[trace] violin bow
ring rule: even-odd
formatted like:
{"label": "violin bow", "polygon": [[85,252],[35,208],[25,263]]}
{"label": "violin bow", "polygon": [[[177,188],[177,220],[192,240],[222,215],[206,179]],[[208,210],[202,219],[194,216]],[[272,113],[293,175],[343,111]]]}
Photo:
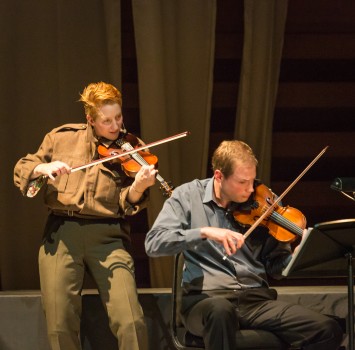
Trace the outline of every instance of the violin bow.
{"label": "violin bow", "polygon": [[267,215],[269,215],[274,208],[284,197],[294,186],[304,175],[318,160],[326,151],[329,147],[330,146],[326,146],[310,163],[300,174],[286,189],[262,215],[256,220],[253,224],[244,234],[244,238],[247,238],[254,230]]}
{"label": "violin bow", "polygon": [[132,150],[117,154],[110,156],[104,157],[100,159],[95,160],[89,163],[76,167],[74,167],[71,171],[71,172],[75,172],[92,166],[95,165],[109,161],[122,157],[133,154],[145,149],[154,147],[183,137],[189,136],[190,132],[186,131],[160,140],[135,148]]}
{"label": "violin bow", "polygon": [[[140,147],[138,147],[133,150],[127,151],[122,153],[118,153],[114,155],[105,157],[95,160],[91,162],[71,169],[71,173],[99,164],[119,158],[127,156],[145,149],[150,148],[184,137],[188,136],[190,134],[189,130],[181,133],[144,145]],[[49,176],[43,175],[38,178],[30,181],[27,191],[27,197],[34,197],[39,191],[45,182],[48,177]]]}

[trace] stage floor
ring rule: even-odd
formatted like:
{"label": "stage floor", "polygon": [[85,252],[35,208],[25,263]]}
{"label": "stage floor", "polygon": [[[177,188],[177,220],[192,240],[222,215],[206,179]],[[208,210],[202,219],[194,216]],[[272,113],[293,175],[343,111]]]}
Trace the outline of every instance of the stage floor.
{"label": "stage floor", "polygon": [[[50,350],[47,339],[45,321],[42,309],[40,291],[0,291],[0,350]],[[337,316],[346,319],[348,314],[347,286],[293,286],[291,287],[275,287],[279,294],[279,299],[294,303],[298,303],[321,313]],[[171,289],[139,289],[139,298],[143,308],[148,328],[150,346],[150,350],[174,350],[170,337],[169,329]],[[107,325],[107,318],[96,290],[83,290],[82,342],[84,350],[117,350],[116,342]],[[346,337],[342,345],[348,345]]]}

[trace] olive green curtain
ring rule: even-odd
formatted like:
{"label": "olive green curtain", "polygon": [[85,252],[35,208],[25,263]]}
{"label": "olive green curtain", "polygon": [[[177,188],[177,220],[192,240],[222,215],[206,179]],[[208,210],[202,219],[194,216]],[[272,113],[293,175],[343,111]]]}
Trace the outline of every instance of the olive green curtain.
{"label": "olive green curtain", "polygon": [[[186,131],[192,132],[190,136],[159,147],[155,152],[159,157],[159,171],[162,176],[176,185],[206,176],[213,78],[213,65],[215,34],[216,0],[152,0],[148,1],[132,0],[138,70],[140,111],[142,136],[144,140],[157,140]],[[153,287],[171,287],[172,257],[150,259],[151,283]],[[151,225],[162,206],[164,199],[156,190],[152,189],[152,199],[149,209],[149,221]]]}
{"label": "olive green curtain", "polygon": [[86,122],[82,106],[78,103],[79,93],[90,82],[104,80],[120,86],[121,78],[121,55],[120,0],[108,0],[100,1],[92,0],[58,1],[41,0],[31,1],[1,0],[0,7],[0,92],[1,117],[0,140],[1,144],[0,157],[1,170],[0,193],[0,268],[2,289],[38,289],[39,285],[37,255],[46,215],[41,195],[31,200],[23,197],[13,183],[13,168],[17,160],[28,153],[36,151],[46,132],[59,125],[69,122]]}
{"label": "olive green curtain", "polygon": [[278,87],[279,73],[283,44],[285,23],[287,15],[288,0],[269,0],[265,1],[255,0],[244,0],[244,41],[241,76],[240,81],[235,132],[235,138],[247,142],[253,149],[259,161],[258,176],[266,184],[270,184],[272,140],[272,128],[275,104]]}

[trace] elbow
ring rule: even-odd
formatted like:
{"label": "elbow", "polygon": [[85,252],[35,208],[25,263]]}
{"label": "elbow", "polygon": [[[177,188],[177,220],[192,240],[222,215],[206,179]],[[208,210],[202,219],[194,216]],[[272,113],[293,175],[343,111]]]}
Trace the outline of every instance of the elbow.
{"label": "elbow", "polygon": [[145,248],[146,254],[150,257],[155,258],[153,257],[158,257],[170,255],[164,248],[164,245],[160,244],[156,241],[152,240],[147,240],[146,238],[145,243]]}
{"label": "elbow", "polygon": [[155,257],[154,251],[153,253],[149,248],[145,247],[145,250],[148,257]]}
{"label": "elbow", "polygon": [[145,242],[145,248],[146,254],[150,257],[154,257],[158,256],[153,247],[152,242],[148,239],[146,239]]}
{"label": "elbow", "polygon": [[149,249],[146,248],[146,252],[147,256],[153,258],[162,256],[162,254],[160,254],[156,251]]}

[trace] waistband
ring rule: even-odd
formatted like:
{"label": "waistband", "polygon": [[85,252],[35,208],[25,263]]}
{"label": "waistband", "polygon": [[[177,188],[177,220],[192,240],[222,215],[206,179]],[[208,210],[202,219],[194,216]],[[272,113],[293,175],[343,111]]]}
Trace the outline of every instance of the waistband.
{"label": "waistband", "polygon": [[102,216],[98,216],[84,215],[74,211],[68,210],[52,210],[51,208],[50,213],[51,214],[55,216],[59,216],[65,219],[66,220],[78,220],[82,219],[87,220],[99,220],[117,222],[121,220],[120,218],[106,217]]}

